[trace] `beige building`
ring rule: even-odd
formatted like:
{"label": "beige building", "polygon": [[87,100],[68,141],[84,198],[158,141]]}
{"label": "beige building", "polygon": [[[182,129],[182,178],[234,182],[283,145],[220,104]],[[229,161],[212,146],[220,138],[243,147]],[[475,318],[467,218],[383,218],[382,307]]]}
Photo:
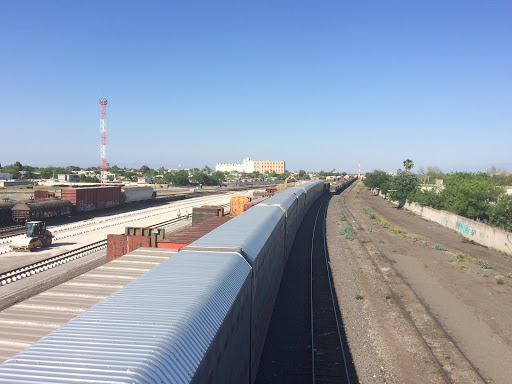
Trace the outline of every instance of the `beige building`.
{"label": "beige building", "polygon": [[242,163],[216,163],[216,171],[241,172],[249,173],[256,172],[264,173],[273,171],[277,173],[284,173],[285,169],[285,161],[270,161],[252,160],[249,158],[245,158],[247,159],[243,159]]}
{"label": "beige building", "polygon": [[285,161],[260,161],[256,160],[255,162],[254,160],[254,171],[259,172],[263,174],[267,172],[285,173]]}

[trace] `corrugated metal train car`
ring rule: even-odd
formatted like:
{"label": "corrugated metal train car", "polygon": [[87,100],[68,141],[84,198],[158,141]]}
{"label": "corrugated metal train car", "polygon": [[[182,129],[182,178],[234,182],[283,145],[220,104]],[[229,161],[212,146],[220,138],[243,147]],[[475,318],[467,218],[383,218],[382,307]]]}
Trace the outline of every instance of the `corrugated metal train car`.
{"label": "corrugated metal train car", "polygon": [[207,382],[238,383],[253,383],[256,377],[265,339],[287,258],[287,241],[300,224],[301,210],[304,214],[323,193],[323,181],[311,181],[289,190],[271,204],[258,204],[185,247],[168,260],[55,331],[0,366],[0,383],[54,381],[57,376],[61,382],[79,381],[200,383]]}

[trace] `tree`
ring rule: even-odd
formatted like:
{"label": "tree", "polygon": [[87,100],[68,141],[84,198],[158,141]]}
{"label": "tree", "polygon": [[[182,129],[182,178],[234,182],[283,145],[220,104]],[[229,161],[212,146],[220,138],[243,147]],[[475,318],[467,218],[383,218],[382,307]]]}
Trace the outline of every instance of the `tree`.
{"label": "tree", "polygon": [[204,185],[208,185],[209,179],[209,178],[207,175],[200,171],[193,171],[191,176],[190,178],[190,182],[193,184],[199,185],[200,184]]}
{"label": "tree", "polygon": [[182,186],[190,184],[189,183],[189,179],[188,172],[184,170],[180,170],[172,174],[171,181],[174,185],[178,185]]}
{"label": "tree", "polygon": [[150,171],[150,169],[147,165],[143,165],[139,170],[139,172],[140,172],[144,175]]}
{"label": "tree", "polygon": [[489,224],[502,229],[512,231],[512,195],[505,195],[500,198],[496,205],[489,209]]}
{"label": "tree", "polygon": [[414,164],[412,160],[411,159],[407,159],[403,161],[403,165],[404,165],[405,172],[409,173],[412,168],[413,168]]}
{"label": "tree", "polygon": [[444,209],[464,217],[486,219],[487,217],[487,211],[490,203],[497,201],[499,195],[504,192],[504,188],[496,188],[493,184],[490,176],[485,173],[479,173],[475,174],[469,173],[458,172],[446,176],[444,180],[444,188],[441,193],[441,197],[444,201]]}
{"label": "tree", "polygon": [[225,181],[225,177],[224,173],[220,171],[215,171],[210,178],[212,183],[212,185],[220,185]]}
{"label": "tree", "polygon": [[391,199],[399,202],[402,207],[405,203],[409,195],[412,195],[420,190],[420,184],[418,179],[416,175],[406,172],[404,172],[399,175],[395,176],[392,181],[390,187],[391,191],[390,196]]}
{"label": "tree", "polygon": [[392,181],[393,177],[384,171],[379,170],[375,170],[372,172],[366,174],[366,178],[363,182],[365,186],[372,189],[377,188],[383,193],[386,194]]}

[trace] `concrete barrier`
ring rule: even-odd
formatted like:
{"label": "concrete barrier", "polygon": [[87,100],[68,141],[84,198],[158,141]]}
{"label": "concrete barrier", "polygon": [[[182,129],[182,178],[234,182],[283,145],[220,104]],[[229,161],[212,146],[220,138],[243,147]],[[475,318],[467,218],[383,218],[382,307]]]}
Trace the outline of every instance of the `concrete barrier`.
{"label": "concrete barrier", "polygon": [[477,243],[497,250],[512,255],[512,232],[507,231],[479,222],[445,211],[436,209],[426,206],[422,206],[413,202],[412,203],[406,202],[404,208],[417,214],[422,217],[438,223],[448,228],[455,230],[463,236]]}

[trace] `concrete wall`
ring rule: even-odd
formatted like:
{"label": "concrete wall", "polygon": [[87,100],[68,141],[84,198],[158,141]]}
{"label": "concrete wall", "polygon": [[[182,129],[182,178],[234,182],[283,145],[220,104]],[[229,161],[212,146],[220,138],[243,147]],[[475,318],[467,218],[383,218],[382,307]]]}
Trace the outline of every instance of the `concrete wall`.
{"label": "concrete wall", "polygon": [[507,231],[496,228],[483,223],[468,219],[446,211],[438,210],[426,206],[422,206],[416,203],[406,203],[405,208],[425,218],[438,223],[446,227],[456,231],[465,237],[479,244],[510,254],[512,254],[512,232]]}

